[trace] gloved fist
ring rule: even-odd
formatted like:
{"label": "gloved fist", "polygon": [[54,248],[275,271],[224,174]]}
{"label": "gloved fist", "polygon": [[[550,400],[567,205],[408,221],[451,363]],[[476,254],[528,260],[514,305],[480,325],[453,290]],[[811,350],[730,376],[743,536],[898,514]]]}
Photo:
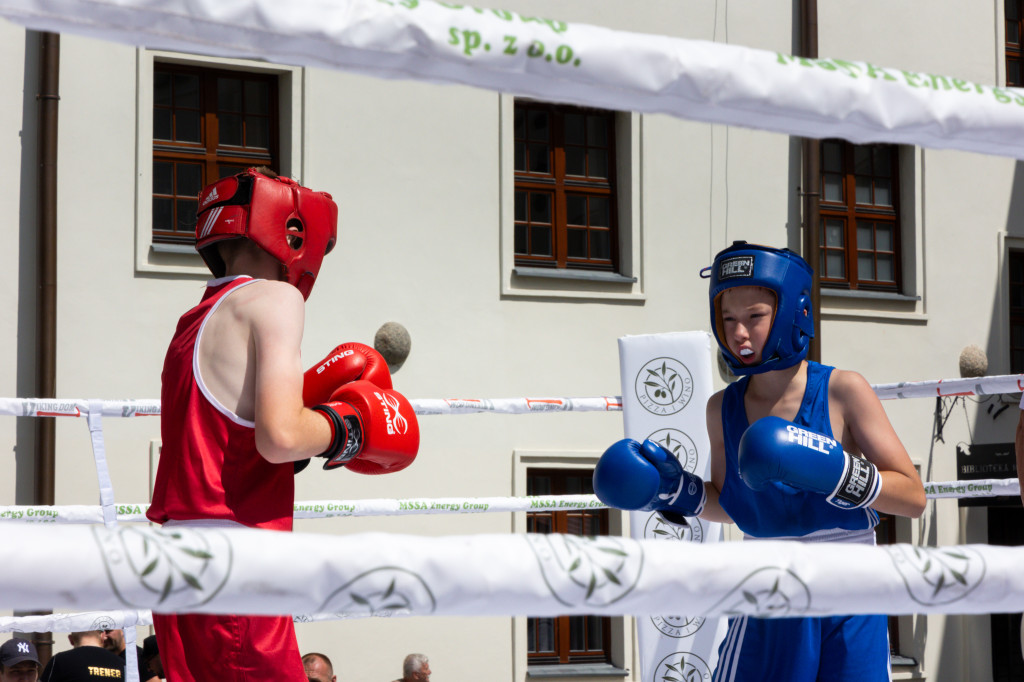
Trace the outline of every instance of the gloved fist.
{"label": "gloved fist", "polygon": [[332,442],[326,451],[317,456],[328,459],[323,468],[328,470],[343,466],[358,473],[377,474],[396,472],[409,466],[417,455],[419,440],[418,421],[410,403],[403,395],[393,390],[379,387],[369,381],[359,380],[344,384],[332,394],[328,402],[314,406],[313,410],[321,413],[332,426]]}
{"label": "gloved fist", "polygon": [[844,509],[857,509],[869,506],[874,502],[881,490],[882,480],[876,466],[868,460],[846,453],[836,440],[775,416],[769,416],[758,420],[747,429],[741,437],[738,449],[739,476],[753,490],[761,490],[772,482],[781,482],[800,489],[823,494],[831,505]]}
{"label": "gloved fist", "polygon": [[[675,456],[653,441],[645,440],[642,444],[632,439],[623,439],[610,446],[601,457],[595,469],[593,480],[595,494],[605,504],[619,509],[666,512],[685,517],[699,515],[703,509],[706,497],[703,479],[686,471]],[[679,523],[670,517],[670,521]]]}
{"label": "gloved fist", "polygon": [[304,373],[303,404],[308,407],[326,402],[334,391],[344,384],[360,379],[369,381],[381,388],[389,389],[393,388],[391,377],[386,361],[374,348],[360,343],[352,342],[339,345],[322,360]]}

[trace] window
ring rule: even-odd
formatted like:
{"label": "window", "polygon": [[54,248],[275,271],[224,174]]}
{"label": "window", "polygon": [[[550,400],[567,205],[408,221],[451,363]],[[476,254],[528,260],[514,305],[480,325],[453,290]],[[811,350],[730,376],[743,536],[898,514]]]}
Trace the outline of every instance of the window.
{"label": "window", "polygon": [[1024,373],[1024,251],[1010,251],[1009,256],[1009,289],[1010,353],[1011,373]]}
{"label": "window", "polygon": [[898,147],[891,145],[855,145],[842,140],[827,140],[822,142],[822,169],[820,278],[823,287],[899,292],[901,288],[901,263],[898,172]]}
{"label": "window", "polygon": [[1022,5],[1024,0],[1005,0],[1005,33],[1006,85],[1010,87],[1019,87],[1024,84],[1024,50],[1021,43],[1022,33],[1024,29]]}
{"label": "window", "polygon": [[265,165],[280,171],[278,149],[278,83],[275,75],[156,62],[153,73],[153,105],[152,234],[154,243],[189,245],[193,243],[198,194],[203,186],[223,177],[237,173],[249,166]]}
{"label": "window", "polygon": [[[611,618],[598,616],[562,616],[554,618],[529,618],[527,623],[528,665],[547,665],[577,663],[610,663]],[[527,514],[527,533],[559,533],[592,536],[609,534],[609,518],[607,509],[533,512]],[[552,495],[593,494],[591,470],[528,469],[527,474],[527,495]]]}
{"label": "window", "polygon": [[613,112],[541,103],[515,101],[514,110],[514,249],[516,266],[618,271],[618,247],[615,168],[615,116]]}

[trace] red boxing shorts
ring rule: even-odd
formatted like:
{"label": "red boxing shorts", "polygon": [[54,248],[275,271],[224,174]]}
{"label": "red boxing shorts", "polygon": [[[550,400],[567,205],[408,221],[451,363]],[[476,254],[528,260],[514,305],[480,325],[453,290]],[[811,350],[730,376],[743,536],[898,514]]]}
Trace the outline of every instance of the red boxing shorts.
{"label": "red boxing shorts", "polygon": [[168,681],[177,682],[308,682],[300,654],[291,617],[196,614],[154,614],[153,618],[161,661]]}

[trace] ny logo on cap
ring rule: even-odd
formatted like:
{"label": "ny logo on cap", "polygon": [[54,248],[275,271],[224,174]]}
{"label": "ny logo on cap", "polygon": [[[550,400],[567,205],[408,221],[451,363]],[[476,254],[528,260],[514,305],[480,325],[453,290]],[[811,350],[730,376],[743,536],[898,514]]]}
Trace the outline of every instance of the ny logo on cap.
{"label": "ny logo on cap", "polygon": [[29,653],[30,651],[29,644],[26,642],[19,642],[17,645],[19,653]]}

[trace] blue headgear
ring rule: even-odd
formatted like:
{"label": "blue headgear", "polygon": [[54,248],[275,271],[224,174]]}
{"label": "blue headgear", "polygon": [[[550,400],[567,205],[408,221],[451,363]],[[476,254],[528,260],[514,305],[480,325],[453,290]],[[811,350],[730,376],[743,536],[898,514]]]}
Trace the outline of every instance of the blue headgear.
{"label": "blue headgear", "polygon": [[[791,250],[737,242],[717,254],[712,266],[701,271],[701,276],[711,279],[709,293],[712,330],[727,363],[735,375],[750,375],[793,366],[806,357],[810,340],[814,335],[814,329],[811,300],[812,270],[805,260]],[[737,286],[759,286],[772,290],[776,297],[775,311],[770,331],[759,363],[755,365],[743,365],[733,354],[720,334],[722,327],[720,296],[726,289]]]}

